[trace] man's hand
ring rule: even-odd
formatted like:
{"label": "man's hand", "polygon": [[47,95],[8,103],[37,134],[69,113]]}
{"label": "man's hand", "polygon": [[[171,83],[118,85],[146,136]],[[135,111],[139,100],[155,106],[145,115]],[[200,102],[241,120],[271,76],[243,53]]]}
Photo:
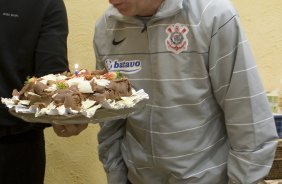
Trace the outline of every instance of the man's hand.
{"label": "man's hand", "polygon": [[85,129],[87,128],[88,124],[74,124],[66,125],[52,124],[53,129],[56,134],[61,137],[68,137],[72,136],[77,135]]}

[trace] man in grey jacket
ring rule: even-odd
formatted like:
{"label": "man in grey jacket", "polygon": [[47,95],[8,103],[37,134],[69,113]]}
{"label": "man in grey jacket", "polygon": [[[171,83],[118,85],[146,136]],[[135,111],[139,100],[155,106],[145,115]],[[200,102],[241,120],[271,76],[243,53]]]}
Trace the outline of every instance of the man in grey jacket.
{"label": "man in grey jacket", "polygon": [[97,23],[95,31],[94,44],[97,61],[97,69],[105,68],[110,71],[119,71],[129,78],[134,88],[143,89],[148,93],[150,98],[144,110],[122,120],[101,123],[101,130],[98,134],[100,159],[104,166],[109,184],[125,184],[128,180],[133,184],[224,184],[231,183],[250,184],[257,183],[268,174],[272,164],[277,143],[277,134],[274,122],[249,44],[242,30],[237,13],[229,0],[110,0],[111,5]]}

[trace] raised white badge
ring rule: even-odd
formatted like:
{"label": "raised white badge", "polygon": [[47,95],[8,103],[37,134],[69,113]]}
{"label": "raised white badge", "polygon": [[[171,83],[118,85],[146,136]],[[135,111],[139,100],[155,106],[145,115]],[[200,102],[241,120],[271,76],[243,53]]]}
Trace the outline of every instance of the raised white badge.
{"label": "raised white badge", "polygon": [[184,25],[177,23],[167,27],[166,32],[168,35],[168,36],[165,42],[167,50],[171,51],[176,54],[178,54],[182,52],[182,51],[186,51],[188,48],[188,40],[186,36],[189,31],[188,27]]}

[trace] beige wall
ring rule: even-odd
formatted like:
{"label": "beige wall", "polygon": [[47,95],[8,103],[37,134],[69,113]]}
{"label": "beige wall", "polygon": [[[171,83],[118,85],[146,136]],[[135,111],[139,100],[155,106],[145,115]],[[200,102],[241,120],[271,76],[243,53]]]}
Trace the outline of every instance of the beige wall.
{"label": "beige wall", "polygon": [[266,90],[272,90],[279,87],[279,80],[282,79],[282,21],[281,23],[282,15],[282,0],[233,0],[234,4],[236,7],[240,15],[242,24],[253,49],[254,54],[256,58],[258,67]]}
{"label": "beige wall", "polygon": [[[247,35],[251,43],[264,84],[267,90],[271,90],[277,87],[282,73],[282,25],[281,21],[282,17],[282,0],[232,0],[240,14],[241,20]],[[98,159],[97,150],[97,141],[96,136],[99,129],[98,125],[92,124],[83,132],[79,136],[68,138],[60,138],[56,136],[50,128],[46,130],[46,143],[47,161],[46,180],[45,184],[106,184],[105,174]],[[73,69],[74,63],[78,63],[81,68],[87,68],[93,70],[94,68],[95,59],[92,48],[93,30],[96,19],[99,17],[108,5],[108,0],[65,0],[68,12],[70,33],[69,35],[68,50],[71,69]]]}

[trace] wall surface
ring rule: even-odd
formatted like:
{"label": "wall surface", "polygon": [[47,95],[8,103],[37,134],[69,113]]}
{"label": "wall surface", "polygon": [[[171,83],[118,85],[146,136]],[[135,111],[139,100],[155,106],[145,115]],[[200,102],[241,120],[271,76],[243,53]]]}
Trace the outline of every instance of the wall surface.
{"label": "wall surface", "polygon": [[280,0],[232,0],[239,13],[242,24],[253,49],[253,52],[256,58],[258,67],[265,87],[269,91],[279,87],[279,80],[282,79],[282,24],[281,20],[282,16],[282,1]]}
{"label": "wall surface", "polygon": [[[282,74],[282,25],[281,21],[282,17],[282,0],[232,0],[240,15],[242,23],[252,47],[263,82],[266,90],[271,90],[277,87]],[[51,128],[46,129],[46,147],[47,159],[46,180],[45,184],[106,184],[105,174],[101,165],[98,159],[97,148],[97,140],[96,138],[99,128],[97,124],[91,124],[87,129],[78,136],[69,138],[61,138],[56,136]],[[68,11],[70,33],[68,43],[68,48],[70,65],[72,70],[75,63],[79,64],[80,68],[86,68],[91,70],[95,69],[95,57],[93,52],[92,43],[95,22],[108,5],[108,1],[104,0],[64,0]]]}

